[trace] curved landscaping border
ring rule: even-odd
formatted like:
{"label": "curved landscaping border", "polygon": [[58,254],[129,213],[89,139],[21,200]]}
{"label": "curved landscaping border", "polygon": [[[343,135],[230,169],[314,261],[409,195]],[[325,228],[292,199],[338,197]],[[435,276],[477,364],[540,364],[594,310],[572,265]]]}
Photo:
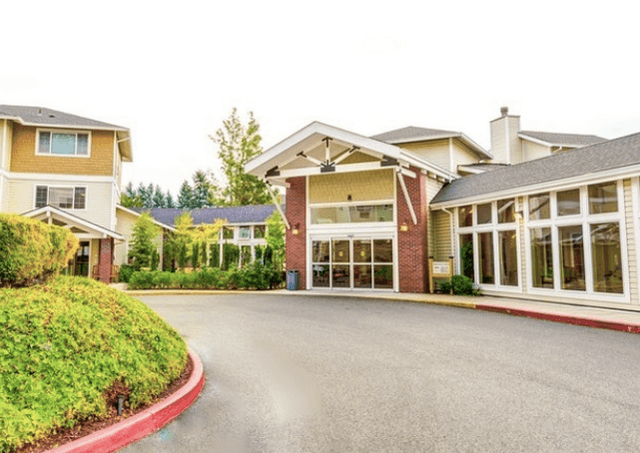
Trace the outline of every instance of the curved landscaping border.
{"label": "curved landscaping border", "polygon": [[193,371],[189,380],[177,391],[164,400],[141,412],[121,422],[51,450],[46,453],[111,453],[131,443],[140,439],[161,428],[179,415],[193,403],[201,392],[205,381],[202,364],[199,358],[190,348],[189,353],[193,363]]}

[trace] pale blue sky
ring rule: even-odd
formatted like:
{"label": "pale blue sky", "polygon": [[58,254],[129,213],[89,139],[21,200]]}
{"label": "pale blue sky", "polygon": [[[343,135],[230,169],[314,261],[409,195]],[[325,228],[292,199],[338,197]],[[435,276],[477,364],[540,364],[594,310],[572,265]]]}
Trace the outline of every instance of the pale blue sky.
{"label": "pale blue sky", "polygon": [[261,126],[265,149],[315,120],[367,135],[410,125],[462,131],[483,146],[489,148],[489,121],[497,117],[502,104],[520,116],[523,129],[596,134],[611,138],[640,131],[640,106],[637,11],[632,2],[517,1],[328,1],[318,2],[284,1],[140,2],[119,0],[107,2],[12,2],[1,7],[3,40],[0,67],[0,103],[43,106],[125,126],[132,130],[135,162],[125,167],[125,181],[157,183],[176,194],[181,182],[197,169],[216,168],[215,146],[208,138],[236,106],[243,118],[252,109]]}

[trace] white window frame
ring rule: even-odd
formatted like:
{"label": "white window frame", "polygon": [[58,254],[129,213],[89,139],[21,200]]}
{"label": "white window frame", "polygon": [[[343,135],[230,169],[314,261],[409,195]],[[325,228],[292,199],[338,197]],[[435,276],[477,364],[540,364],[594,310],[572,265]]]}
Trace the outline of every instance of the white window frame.
{"label": "white window frame", "polygon": [[[73,158],[91,158],[92,138],[91,131],[81,130],[57,129],[44,129],[38,128],[36,134],[35,155],[40,156],[47,156]],[[68,134],[76,136],[76,149],[74,154],[53,154],[49,148],[49,152],[40,152],[40,135],[42,132],[51,134],[50,145],[54,134]],[[84,134],[88,135],[87,148],[87,154],[77,154],[78,134]]]}
{"label": "white window frame", "polygon": [[[596,298],[601,301],[630,303],[630,292],[628,258],[628,248],[626,230],[626,216],[623,179],[598,181],[590,184],[562,188],[557,190],[539,191],[530,195],[537,195],[541,193],[549,193],[551,214],[549,219],[529,220],[529,195],[525,196],[524,207],[524,225],[526,250],[525,257],[528,271],[527,280],[527,291],[532,294],[573,298]],[[620,234],[620,260],[623,279],[623,294],[617,294],[597,292],[594,289],[592,247],[591,242],[591,224],[618,223]],[[568,226],[582,226],[585,281],[585,290],[581,291],[562,289],[561,286],[559,228]],[[530,228],[551,228],[554,282],[554,288],[538,288],[533,286],[532,271],[533,273]],[[588,186],[593,185],[612,182],[616,183],[618,211],[609,213],[589,214]],[[577,215],[558,216],[557,209],[557,193],[578,188],[580,192],[580,207],[581,213]]]}
{"label": "white window frame", "polygon": [[[507,292],[522,292],[522,270],[520,225],[517,216],[514,222],[508,223],[499,223],[497,205],[498,201],[509,199],[514,199],[515,211],[518,211],[518,201],[517,197],[502,197],[496,200],[470,204],[465,204],[460,206],[472,206],[472,226],[468,227],[459,227],[459,207],[456,207],[455,214],[455,229],[456,253],[459,255],[455,257],[456,267],[456,273],[461,274],[462,270],[459,256],[460,248],[460,235],[467,234],[471,234],[473,239],[474,269],[474,281],[478,286],[484,290],[497,290]],[[515,231],[516,235],[516,244],[518,279],[517,285],[503,285],[501,281],[500,266],[499,232],[504,231]],[[480,247],[478,235],[483,233],[491,233],[493,258],[494,284],[479,283],[480,269]],[[492,218],[490,223],[478,224],[477,221],[478,205],[483,205],[490,204]]]}
{"label": "white window frame", "polygon": [[[78,186],[61,185],[41,184],[35,183],[33,191],[33,203],[34,209],[39,209],[43,207],[37,207],[37,187],[47,187],[47,203],[44,205],[46,206],[50,205],[50,188],[71,189],[73,194],[73,208],[62,208],[55,206],[53,206],[59,209],[72,210],[76,211],[81,212],[87,211],[89,192],[88,187],[80,185]],[[75,189],[82,188],[85,190],[85,204],[84,208],[75,208],[76,201],[75,198]]]}

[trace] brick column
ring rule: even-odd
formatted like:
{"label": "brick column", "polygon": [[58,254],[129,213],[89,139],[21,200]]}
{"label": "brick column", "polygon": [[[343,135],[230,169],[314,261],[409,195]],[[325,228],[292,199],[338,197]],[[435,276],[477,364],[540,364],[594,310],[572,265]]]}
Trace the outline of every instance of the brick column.
{"label": "brick column", "polygon": [[[306,177],[297,177],[286,180],[290,185],[286,192],[286,216],[291,228],[286,233],[286,267],[287,271],[297,269],[299,273],[299,284],[298,289],[306,289],[306,185]],[[293,234],[294,229],[298,229],[298,235]]]}
{"label": "brick column", "polygon": [[[411,167],[411,170],[417,174],[417,178],[403,177],[417,218],[417,224],[414,226],[404,193],[399,183],[397,184],[398,230],[397,234],[398,250],[399,286],[400,292],[426,293],[428,287],[427,270],[428,272],[427,235],[426,179],[419,169]],[[408,231],[402,231],[403,224],[407,226]]]}
{"label": "brick column", "polygon": [[99,280],[105,283],[110,283],[111,271],[111,266],[113,262],[113,238],[109,238],[105,239],[100,239],[99,254]]}

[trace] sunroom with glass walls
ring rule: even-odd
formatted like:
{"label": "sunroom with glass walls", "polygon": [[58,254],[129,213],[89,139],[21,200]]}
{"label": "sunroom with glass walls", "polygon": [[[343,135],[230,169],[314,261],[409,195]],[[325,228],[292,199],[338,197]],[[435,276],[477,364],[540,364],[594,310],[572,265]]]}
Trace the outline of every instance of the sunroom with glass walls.
{"label": "sunroom with glass walls", "polygon": [[528,291],[537,294],[550,294],[582,298],[587,295],[614,302],[629,302],[628,252],[627,248],[624,191],[622,181],[609,181],[600,183],[532,194],[526,197],[524,209],[525,226],[526,260],[529,271]]}

